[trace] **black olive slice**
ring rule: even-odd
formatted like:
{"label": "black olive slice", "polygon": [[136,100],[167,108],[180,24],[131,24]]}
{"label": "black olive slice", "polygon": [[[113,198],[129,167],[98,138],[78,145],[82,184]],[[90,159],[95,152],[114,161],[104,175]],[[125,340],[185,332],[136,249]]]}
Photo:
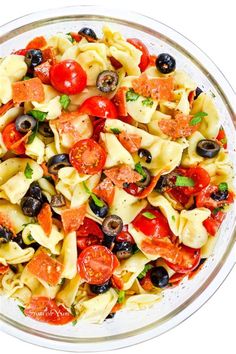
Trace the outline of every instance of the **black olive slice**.
{"label": "black olive slice", "polygon": [[97,40],[98,39],[96,33],[91,28],[83,27],[83,29],[82,27],[78,33],[83,36],[85,36],[85,38],[89,37],[95,39],[93,40]]}
{"label": "black olive slice", "polygon": [[156,66],[159,71],[164,74],[168,74],[174,71],[176,67],[176,62],[174,58],[170,54],[166,53],[162,53],[160,54],[159,54],[156,60]]}
{"label": "black olive slice", "polygon": [[107,93],[111,92],[115,90],[118,84],[119,78],[118,74],[114,71],[105,70],[98,75],[96,83],[97,88],[102,92]]}
{"label": "black olive slice", "polygon": [[210,158],[216,157],[220,150],[220,146],[216,141],[208,139],[202,139],[204,140],[200,140],[197,144],[196,151],[198,155],[203,157]]}
{"label": "black olive slice", "polygon": [[151,163],[152,159],[152,154],[147,149],[141,148],[138,151],[138,156],[141,158],[145,158],[146,163]]}
{"label": "black olive slice", "polygon": [[107,204],[103,201],[101,202],[103,202],[102,206],[98,206],[94,201],[92,197],[90,197],[89,200],[89,205],[94,214],[101,218],[104,218],[108,213],[109,209]]}
{"label": "black olive slice", "polygon": [[52,206],[50,207],[61,207],[66,205],[65,199],[63,195],[61,194],[55,194],[57,195],[53,195],[51,199],[50,205]]}
{"label": "black olive slice", "polygon": [[25,61],[28,67],[28,68],[33,69],[37,66],[43,62],[43,54],[41,50],[39,49],[32,49],[28,50],[25,56]]}
{"label": "black olive slice", "polygon": [[38,199],[28,196],[24,197],[23,196],[21,203],[21,207],[24,214],[25,215],[32,217],[37,216],[41,209],[42,205],[42,204]]}
{"label": "black olive slice", "polygon": [[32,116],[28,115],[23,115],[16,118],[15,124],[16,130],[23,134],[28,132],[34,129],[36,125],[36,121]]}
{"label": "black olive slice", "polygon": [[48,169],[51,174],[57,175],[59,169],[62,169],[60,168],[71,166],[70,162],[69,161],[69,155],[67,154],[58,154],[53,156],[48,160],[47,165]]}
{"label": "black olive slice", "polygon": [[109,280],[103,284],[100,285],[90,284],[90,290],[95,294],[102,294],[108,291],[111,287],[111,281]]}
{"label": "black olive slice", "polygon": [[144,167],[142,167],[142,170],[145,172],[146,176],[146,177],[135,183],[141,188],[144,188],[148,186],[150,183],[151,179],[151,175],[148,169]]}
{"label": "black olive slice", "polygon": [[121,218],[119,216],[115,215],[109,215],[111,216],[107,216],[103,221],[102,226],[102,230],[104,233],[105,234],[111,236],[117,236],[122,230],[123,226],[123,222]]}
{"label": "black olive slice", "polygon": [[167,286],[169,282],[169,276],[167,271],[164,267],[158,266],[160,267],[155,267],[150,270],[150,277],[151,281],[154,286],[159,288],[163,288]]}
{"label": "black olive slice", "polygon": [[126,259],[130,257],[133,253],[133,246],[130,242],[126,241],[122,241],[124,242],[116,242],[114,248],[113,247],[113,252],[116,253],[117,258],[120,259]]}
{"label": "black olive slice", "polygon": [[43,136],[48,138],[50,137],[54,137],[53,131],[51,129],[49,123],[45,121],[46,122],[41,122],[39,125],[39,133]]}
{"label": "black olive slice", "polygon": [[3,243],[7,243],[13,238],[13,234],[9,229],[4,226],[0,225],[0,244]]}

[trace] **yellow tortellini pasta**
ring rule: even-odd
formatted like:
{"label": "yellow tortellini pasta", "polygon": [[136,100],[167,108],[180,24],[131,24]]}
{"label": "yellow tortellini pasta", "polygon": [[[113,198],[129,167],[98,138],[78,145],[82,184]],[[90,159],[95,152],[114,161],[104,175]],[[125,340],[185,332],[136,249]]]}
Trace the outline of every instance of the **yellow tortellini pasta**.
{"label": "yellow tortellini pasta", "polygon": [[0,261],[3,265],[12,264],[18,264],[22,263],[27,262],[32,258],[34,253],[34,249],[30,247],[28,248],[23,249],[15,242],[11,241],[7,243],[5,243],[0,245]]}

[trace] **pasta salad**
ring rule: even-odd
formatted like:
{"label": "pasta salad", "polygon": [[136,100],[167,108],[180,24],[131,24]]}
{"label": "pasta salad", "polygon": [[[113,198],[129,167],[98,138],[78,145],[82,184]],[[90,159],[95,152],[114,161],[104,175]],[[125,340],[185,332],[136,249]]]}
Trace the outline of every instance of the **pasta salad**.
{"label": "pasta salad", "polygon": [[219,227],[235,197],[233,185],[234,172],[227,150],[227,140],[213,96],[201,90],[187,72],[178,69],[175,58],[167,53],[151,53],[141,40],[134,38],[126,39],[119,33],[105,25],[100,39],[92,29],[85,27],[78,32],[58,33],[48,38],[41,36],[32,39],[26,46],[0,59],[0,294],[16,299],[23,314],[35,320],[54,325],[75,324],[79,321],[101,323],[123,309],[141,309],[149,307],[161,300],[164,292],[196,274],[213,251]]}

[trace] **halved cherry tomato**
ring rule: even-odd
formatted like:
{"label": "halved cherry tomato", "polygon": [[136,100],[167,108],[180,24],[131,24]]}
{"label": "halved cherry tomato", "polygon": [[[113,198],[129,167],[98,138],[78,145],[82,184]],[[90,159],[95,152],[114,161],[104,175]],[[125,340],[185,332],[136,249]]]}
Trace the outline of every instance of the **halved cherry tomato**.
{"label": "halved cherry tomato", "polygon": [[55,301],[49,298],[42,296],[38,296],[40,297],[35,297],[31,298],[30,303],[26,307],[24,311],[25,316],[29,317],[37,321],[38,321],[53,325],[64,325],[75,320],[74,316],[70,313],[61,305],[57,305]]}
{"label": "halved cherry tomato", "polygon": [[99,285],[104,283],[109,280],[112,275],[116,265],[118,264],[115,258],[116,258],[110,250],[104,246],[100,245],[94,245],[89,247],[88,247],[81,252],[78,258],[78,270],[82,278],[90,284],[95,284]]}
{"label": "halved cherry tomato", "polygon": [[196,167],[192,167],[187,170],[185,175],[190,178],[194,181],[194,186],[192,187],[181,187],[183,188],[183,192],[187,195],[191,195],[199,193],[200,191],[209,185],[210,181],[210,176],[208,172],[204,169],[198,166]]}
{"label": "halved cherry tomato", "polygon": [[44,280],[46,282],[50,285],[53,286],[57,285],[61,277],[61,276],[63,269],[63,264],[58,261],[57,260],[50,257],[46,252],[42,251],[41,251],[35,255],[34,256],[27,265],[27,270],[34,275],[40,279]]}
{"label": "halved cherry tomato", "polygon": [[195,249],[188,247],[184,245],[180,245],[178,249],[179,258],[173,263],[167,260],[166,259],[166,264],[177,273],[186,273],[191,271],[195,269],[199,264],[201,258],[200,253],[200,249]]}
{"label": "halved cherry tomato", "polygon": [[34,38],[27,44],[26,48],[27,50],[32,49],[40,49],[46,46],[47,45],[47,41],[46,41],[45,37],[41,36],[39,36]]}
{"label": "halved cherry tomato", "polygon": [[93,245],[97,245],[102,243],[102,239],[101,241],[97,236],[89,235],[91,236],[81,237],[77,238],[77,247],[81,250],[83,250],[88,247]]}
{"label": "halved cherry tomato", "polygon": [[114,97],[113,96],[113,101],[115,105],[116,106],[118,111],[118,115],[122,117],[126,117],[128,113],[127,110],[126,94],[129,89],[130,88],[126,87],[123,86],[118,89]]}
{"label": "halved cherry tomato", "polygon": [[118,114],[115,106],[111,100],[110,100],[106,97],[98,96],[94,96],[85,100],[79,109],[80,114],[81,113],[85,113],[96,117],[105,118],[117,118]]}
{"label": "halved cherry tomato", "polygon": [[130,38],[126,40],[128,42],[134,46],[143,53],[142,54],[140,61],[139,67],[142,73],[145,69],[146,69],[149,63],[150,55],[148,50],[146,46],[141,40],[134,38]]}
{"label": "halved cherry tomato", "polygon": [[99,118],[95,120],[93,120],[93,134],[92,139],[96,141],[99,141],[100,137],[100,133],[104,131],[105,121],[105,119],[103,118]]}
{"label": "halved cherry tomato", "polygon": [[111,205],[113,201],[115,193],[115,188],[113,184],[109,178],[105,178],[102,182],[98,183],[100,184],[94,188],[93,191],[97,196],[103,200],[109,205]]}
{"label": "halved cherry tomato", "polygon": [[6,266],[5,266],[2,264],[0,264],[0,275],[2,275],[9,271],[9,269],[10,269],[8,265]]}
{"label": "halved cherry tomato", "polygon": [[52,66],[50,73],[50,78],[52,86],[58,91],[68,95],[72,95],[80,93],[86,87],[87,81],[87,77],[86,73],[80,65],[76,61],[71,59],[67,59],[60,62]]}
{"label": "halved cherry tomato", "polygon": [[128,231],[128,226],[126,225],[124,225],[122,230],[116,237],[116,241],[119,242],[128,242],[132,244],[135,244],[135,242],[132,236]]}
{"label": "halved cherry tomato", "polygon": [[203,221],[203,224],[207,231],[211,236],[215,236],[220,226],[224,219],[226,214],[224,212],[220,211],[218,211],[214,216],[213,212],[207,219]]}
{"label": "halved cherry tomato", "polygon": [[214,185],[209,185],[200,192],[196,197],[196,205],[198,208],[205,207],[210,209],[211,210],[217,208],[226,204],[230,204],[234,202],[234,193],[230,191],[229,191],[226,199],[219,201],[217,201],[212,198],[211,199],[211,194],[218,191],[218,187]]}
{"label": "halved cherry tomato", "polygon": [[140,190],[140,189],[137,184],[133,183],[129,183],[128,187],[124,188],[125,191],[129,194],[134,195],[132,196],[137,196]]}
{"label": "halved cherry tomato", "polygon": [[74,145],[70,151],[69,158],[72,165],[79,173],[86,174],[95,174],[102,170],[105,164],[106,160],[106,153],[102,147],[98,143],[92,139],[84,139],[79,141]]}
{"label": "halved cherry tomato", "polygon": [[[14,123],[11,123],[7,125],[2,132],[2,135],[3,141],[5,145],[8,150],[12,150],[12,146],[17,142],[24,137],[24,135],[17,131]],[[21,143],[19,146],[15,147],[13,152],[17,154],[24,154],[25,152],[25,143]]]}
{"label": "halved cherry tomato", "polygon": [[226,150],[227,148],[227,139],[224,128],[221,126],[218,134],[216,138],[223,146]]}
{"label": "halved cherry tomato", "polygon": [[191,197],[183,193],[182,187],[176,187],[168,190],[167,193],[178,202],[184,206],[189,202],[189,198]]}
{"label": "halved cherry tomato", "polygon": [[[144,210],[140,212],[132,222],[133,226],[138,230],[145,234],[147,236],[148,236],[156,238],[160,238],[168,236],[170,236],[172,233],[169,227],[168,221],[167,220],[163,214],[157,210],[153,209],[144,209]],[[148,213],[152,214],[153,218],[148,218],[143,214]]]}
{"label": "halved cherry tomato", "polygon": [[129,134],[124,131],[118,135],[118,138],[120,142],[124,147],[127,150],[131,153],[133,153],[137,152],[141,145],[141,142],[142,138],[137,134]]}
{"label": "halved cherry tomato", "polygon": [[103,239],[103,232],[95,221],[89,218],[85,217],[83,223],[79,228],[76,233],[77,235],[77,237],[85,237],[91,235],[97,236],[99,239]]}

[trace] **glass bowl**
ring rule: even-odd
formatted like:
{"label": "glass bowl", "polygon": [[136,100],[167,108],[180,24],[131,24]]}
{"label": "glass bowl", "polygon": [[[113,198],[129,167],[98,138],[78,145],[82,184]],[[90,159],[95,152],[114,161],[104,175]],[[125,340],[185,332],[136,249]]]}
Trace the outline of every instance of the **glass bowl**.
{"label": "glass bowl", "polygon": [[[157,336],[172,328],[187,318],[209,299],[227,276],[235,263],[236,247],[235,243],[236,237],[235,225],[236,211],[234,206],[229,213],[222,226],[213,255],[208,259],[203,268],[193,280],[185,282],[176,288],[165,291],[165,295],[163,300],[150,309],[130,312],[122,311],[118,313],[114,319],[107,321],[100,325],[80,323],[74,327],[70,325],[59,327],[46,325],[24,317],[13,300],[1,298],[1,328],[6,332],[23,340],[43,346],[61,350],[84,352],[115,349],[135,344]],[[31,14],[15,20],[0,27],[0,57],[24,46],[29,40],[38,35],[43,35],[47,36],[56,32],[64,32],[75,31],[84,26],[92,27],[99,35],[104,22],[123,33],[127,37],[135,37],[141,39],[149,48],[151,53],[169,52],[176,58],[178,68],[186,70],[204,91],[212,91],[221,115],[222,123],[229,138],[229,147],[230,155],[236,170],[236,153],[234,149],[236,145],[235,123],[236,99],[233,90],[221,72],[203,52],[191,42],[180,34],[169,27],[155,20],[136,13],[123,12],[118,10],[93,6],[77,6],[49,10]]]}

